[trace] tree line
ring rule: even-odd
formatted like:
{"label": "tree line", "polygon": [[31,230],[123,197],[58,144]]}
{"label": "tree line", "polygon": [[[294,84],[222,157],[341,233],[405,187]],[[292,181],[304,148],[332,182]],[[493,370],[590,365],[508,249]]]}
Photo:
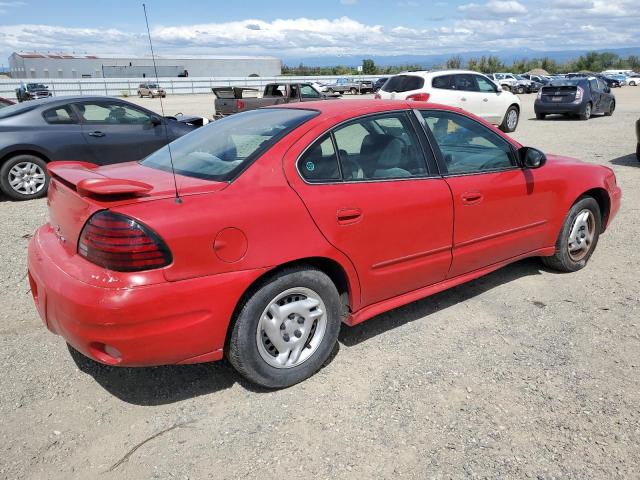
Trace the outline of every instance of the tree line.
{"label": "tree line", "polygon": [[[524,73],[537,68],[543,69],[552,74],[585,71],[598,72],[611,69],[629,69],[640,72],[640,57],[636,55],[630,55],[625,58],[611,52],[598,52],[592,51],[570,60],[562,63],[547,57],[516,60],[509,64],[501,61],[499,57],[493,55],[469,58],[465,61],[460,55],[451,56],[444,64],[430,66],[431,69],[464,69],[487,73],[501,72]],[[338,75],[350,75],[356,73],[354,68],[346,66],[316,67],[305,66],[301,63],[296,67],[282,66],[282,75],[310,76],[319,75],[333,76]],[[426,66],[417,64],[413,65],[408,64],[389,66],[377,66],[372,59],[364,59],[362,73],[368,75],[386,75],[398,73],[402,71],[423,70]]]}

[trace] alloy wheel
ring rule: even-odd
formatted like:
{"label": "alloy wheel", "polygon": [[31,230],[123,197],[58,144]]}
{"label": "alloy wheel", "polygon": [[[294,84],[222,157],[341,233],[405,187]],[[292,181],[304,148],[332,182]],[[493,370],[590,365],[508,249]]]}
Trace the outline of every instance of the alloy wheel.
{"label": "alloy wheel", "polygon": [[513,109],[509,111],[507,118],[507,126],[509,130],[513,130],[516,128],[518,120],[518,113]]}

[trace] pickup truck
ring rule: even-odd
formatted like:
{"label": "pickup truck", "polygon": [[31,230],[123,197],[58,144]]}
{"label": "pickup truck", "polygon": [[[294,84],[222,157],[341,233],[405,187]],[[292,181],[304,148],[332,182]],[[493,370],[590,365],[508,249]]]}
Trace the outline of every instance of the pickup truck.
{"label": "pickup truck", "polygon": [[26,83],[28,84],[21,83],[20,87],[15,90],[17,100],[20,102],[36,99],[45,98],[53,96],[46,85],[38,83]]}
{"label": "pickup truck", "polygon": [[254,88],[240,87],[214,87],[212,90],[216,97],[215,104],[215,117],[219,118],[243,111],[246,111],[268,106],[281,104],[328,99],[333,97],[325,95],[319,92],[309,83],[270,83],[265,86],[262,97],[258,98],[257,95],[258,90]]}
{"label": "pickup truck", "polygon": [[331,84],[324,84],[327,93],[346,93],[357,94],[372,93],[374,90],[373,82],[368,80],[351,80],[344,78],[342,78]]}

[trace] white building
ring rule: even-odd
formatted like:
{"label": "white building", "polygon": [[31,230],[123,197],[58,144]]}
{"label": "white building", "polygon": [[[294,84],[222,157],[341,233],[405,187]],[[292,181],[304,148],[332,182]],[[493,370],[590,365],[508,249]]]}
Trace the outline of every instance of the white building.
{"label": "white building", "polygon": [[[15,52],[8,58],[11,76],[18,79],[75,78],[139,78],[144,77],[155,78],[155,73],[151,57],[145,57],[97,55],[82,55],[58,53]],[[225,56],[156,56],[156,63],[159,77],[176,77],[180,76],[201,77],[221,77],[276,76],[281,74],[281,60],[273,57]]]}

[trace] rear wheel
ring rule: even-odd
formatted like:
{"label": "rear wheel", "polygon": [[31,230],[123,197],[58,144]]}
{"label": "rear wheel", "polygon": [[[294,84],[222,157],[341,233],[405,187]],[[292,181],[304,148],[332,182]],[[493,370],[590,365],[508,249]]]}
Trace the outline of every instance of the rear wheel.
{"label": "rear wheel", "polygon": [[501,130],[508,133],[516,130],[518,124],[519,118],[519,113],[518,108],[514,105],[509,107],[506,113],[502,123],[500,126]]}
{"label": "rear wheel", "polygon": [[546,118],[546,114],[542,113],[536,113],[536,119],[539,120],[544,120]]}
{"label": "rear wheel", "polygon": [[45,195],[47,191],[49,180],[46,170],[46,162],[42,159],[33,155],[23,154],[14,156],[5,162],[0,169],[0,188],[4,194],[15,200],[26,200],[39,198]]}
{"label": "rear wheel", "polygon": [[553,269],[563,272],[573,272],[584,268],[596,247],[601,229],[601,214],[599,206],[595,199],[591,197],[583,197],[572,206],[566,218],[555,245],[556,249],[553,256],[542,258],[544,264]]}
{"label": "rear wheel", "polygon": [[581,120],[589,120],[591,116],[592,112],[592,105],[589,101],[586,106],[584,111],[578,115]]}
{"label": "rear wheel", "polygon": [[640,160],[640,143],[638,143],[636,149],[636,157],[639,162]]}
{"label": "rear wheel", "polygon": [[327,360],[336,343],[341,323],[339,295],[335,286],[327,275],[312,267],[298,267],[282,271],[263,283],[250,294],[239,311],[230,336],[228,352],[228,359],[238,372],[251,381],[267,388],[284,388],[295,384],[313,375]]}
{"label": "rear wheel", "polygon": [[524,94],[525,92],[525,87],[523,86],[518,86],[517,89],[517,93],[520,94]]}
{"label": "rear wheel", "polygon": [[605,111],[605,116],[612,116],[613,113],[615,109],[615,100],[612,100],[610,104],[609,110],[606,113]]}
{"label": "rear wheel", "polygon": [[353,95],[357,94],[357,89],[353,87],[350,89],[350,93]]}

